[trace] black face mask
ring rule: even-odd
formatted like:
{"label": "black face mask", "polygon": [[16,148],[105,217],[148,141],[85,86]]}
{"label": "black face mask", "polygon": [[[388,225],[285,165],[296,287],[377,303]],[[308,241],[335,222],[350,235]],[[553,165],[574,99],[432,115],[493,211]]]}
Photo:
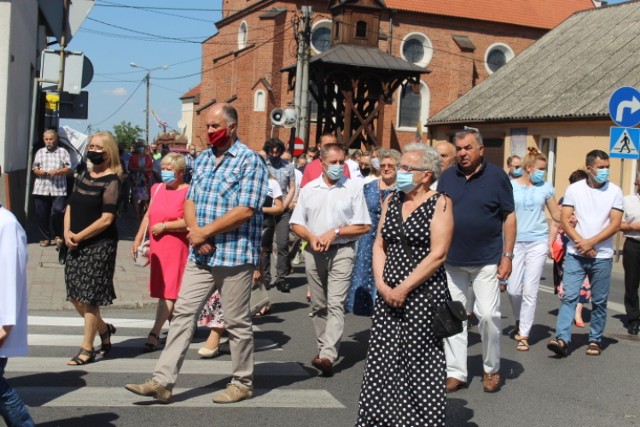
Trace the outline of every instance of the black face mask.
{"label": "black face mask", "polygon": [[366,177],[367,176],[370,174],[370,168],[366,167],[368,168],[360,168],[360,173],[361,171],[362,176]]}
{"label": "black face mask", "polygon": [[101,164],[105,161],[104,154],[103,152],[89,151],[87,154],[87,159],[91,161],[92,164],[97,165]]}

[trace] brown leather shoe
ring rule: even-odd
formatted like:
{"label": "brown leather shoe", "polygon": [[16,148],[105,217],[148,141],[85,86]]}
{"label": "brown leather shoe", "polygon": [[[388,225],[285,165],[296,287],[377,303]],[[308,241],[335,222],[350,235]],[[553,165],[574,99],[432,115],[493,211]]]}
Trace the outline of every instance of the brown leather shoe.
{"label": "brown leather shoe", "polygon": [[324,376],[329,377],[333,376],[333,365],[331,361],[327,358],[321,358],[317,355],[311,362],[314,367],[321,371]]}
{"label": "brown leather shoe", "polygon": [[483,378],[483,388],[485,392],[491,393],[496,392],[500,390],[500,385],[501,379],[500,374],[501,373],[497,372],[492,374],[484,373]]}
{"label": "brown leather shoe", "polygon": [[214,403],[224,404],[227,403],[235,403],[252,397],[252,389],[237,383],[228,383],[225,389],[215,394],[212,399]]}
{"label": "brown leather shoe", "polygon": [[467,383],[459,380],[456,378],[452,377],[448,377],[446,380],[446,392],[448,393],[452,393],[457,391],[468,387]]}
{"label": "brown leather shoe", "polygon": [[142,384],[126,384],[125,387],[128,390],[136,394],[143,396],[149,396],[153,397],[162,403],[168,403],[172,395],[172,391],[165,387],[159,383],[152,379]]}

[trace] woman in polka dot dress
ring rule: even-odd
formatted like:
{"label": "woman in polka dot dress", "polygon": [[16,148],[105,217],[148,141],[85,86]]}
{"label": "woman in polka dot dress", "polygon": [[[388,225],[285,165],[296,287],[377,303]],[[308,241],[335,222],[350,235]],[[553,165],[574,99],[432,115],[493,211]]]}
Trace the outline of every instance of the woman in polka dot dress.
{"label": "woman in polka dot dress", "polygon": [[373,252],[373,269],[378,295],[376,302],[363,382],[361,389],[357,426],[396,427],[445,426],[446,401],[445,390],[446,364],[442,340],[435,337],[432,329],[434,310],[448,299],[446,274],[443,265],[453,232],[452,202],[448,197],[428,189],[440,174],[440,157],[434,149],[421,143],[413,143],[404,148],[397,177],[398,192],[386,199]]}

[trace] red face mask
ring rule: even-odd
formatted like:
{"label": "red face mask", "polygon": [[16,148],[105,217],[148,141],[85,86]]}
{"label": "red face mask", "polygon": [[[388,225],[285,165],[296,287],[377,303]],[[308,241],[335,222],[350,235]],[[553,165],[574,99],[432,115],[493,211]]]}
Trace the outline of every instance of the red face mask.
{"label": "red face mask", "polygon": [[226,140],[228,135],[227,132],[227,128],[221,128],[223,129],[219,129],[212,133],[208,135],[210,143],[213,147],[219,148],[225,145],[227,141]]}

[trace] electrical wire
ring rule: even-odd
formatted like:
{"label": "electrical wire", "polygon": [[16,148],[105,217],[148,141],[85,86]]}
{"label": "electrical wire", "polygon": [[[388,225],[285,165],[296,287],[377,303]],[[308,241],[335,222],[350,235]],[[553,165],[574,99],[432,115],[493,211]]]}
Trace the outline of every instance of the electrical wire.
{"label": "electrical wire", "polygon": [[103,120],[94,125],[94,126],[98,126],[103,123],[107,121],[113,117],[116,114],[130,101],[133,96],[146,80],[146,76],[145,75],[145,79],[142,80],[130,95],[113,113]]}

